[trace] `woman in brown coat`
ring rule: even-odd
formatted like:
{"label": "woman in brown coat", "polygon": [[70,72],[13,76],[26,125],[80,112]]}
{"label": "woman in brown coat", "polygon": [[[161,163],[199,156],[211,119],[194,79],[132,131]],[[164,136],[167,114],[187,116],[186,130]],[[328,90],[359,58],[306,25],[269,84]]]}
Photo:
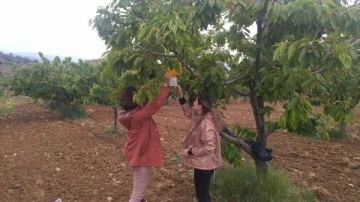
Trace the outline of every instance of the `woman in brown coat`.
{"label": "woman in brown coat", "polygon": [[213,102],[209,95],[203,94],[199,95],[193,104],[192,108],[187,104],[180,86],[178,86],[178,93],[181,106],[184,113],[190,120],[189,126],[185,140],[183,144],[183,149],[182,153],[185,165],[194,168],[194,180],[196,195],[199,202],[211,202],[209,191],[210,181],[215,169],[219,167],[222,163],[219,131],[221,131],[224,125],[222,117],[219,111],[213,109]]}
{"label": "woman in brown coat", "polygon": [[126,159],[133,172],[134,177],[133,184],[133,189],[130,201],[128,202],[140,202],[144,201],[143,197],[150,180],[150,172],[152,166],[159,166],[163,164],[163,155],[161,147],[159,133],[156,124],[151,116],[157,112],[163,104],[169,93],[168,83],[170,79],[170,74],[165,74],[165,82],[161,87],[161,91],[157,97],[153,100],[148,102],[145,106],[141,106],[133,101],[133,96],[137,91],[134,87],[130,86],[125,89],[120,95],[119,102],[122,109],[118,113],[119,121],[127,130],[126,142],[125,144],[124,151]]}

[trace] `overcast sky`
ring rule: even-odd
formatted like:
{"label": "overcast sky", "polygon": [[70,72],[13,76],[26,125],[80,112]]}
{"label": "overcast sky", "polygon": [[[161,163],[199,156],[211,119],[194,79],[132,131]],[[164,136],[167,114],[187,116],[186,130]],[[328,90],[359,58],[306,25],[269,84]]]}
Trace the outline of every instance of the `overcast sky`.
{"label": "overcast sky", "polygon": [[21,52],[36,52],[40,51],[47,54],[63,56],[75,56],[87,59],[99,58],[105,50],[104,42],[100,40],[95,30],[88,26],[88,21],[96,15],[97,6],[105,6],[113,0],[0,0],[0,50],[5,50]]}
{"label": "overcast sky", "polygon": [[99,58],[106,49],[103,41],[100,40],[95,30],[88,26],[88,21],[96,15],[97,6],[105,6],[113,0],[0,0],[0,50],[4,50],[16,52],[36,52],[40,51],[46,54],[54,55],[79,57],[85,59],[90,59]]}

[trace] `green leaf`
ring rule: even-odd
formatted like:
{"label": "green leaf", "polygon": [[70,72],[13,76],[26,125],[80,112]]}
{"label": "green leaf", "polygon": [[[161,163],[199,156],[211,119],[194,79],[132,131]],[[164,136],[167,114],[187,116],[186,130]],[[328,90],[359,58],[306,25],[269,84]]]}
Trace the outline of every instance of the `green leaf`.
{"label": "green leaf", "polygon": [[235,155],[234,151],[232,150],[231,150],[228,155],[229,160],[230,159],[233,159]]}
{"label": "green leaf", "polygon": [[177,25],[174,24],[172,27],[172,30],[175,36],[177,33],[177,29],[178,29]]}
{"label": "green leaf", "polygon": [[350,67],[348,63],[349,63],[347,59],[348,57],[349,56],[345,53],[340,53],[339,56],[339,58],[342,63],[345,67],[345,68],[349,68]]}
{"label": "green leaf", "polygon": [[304,67],[305,61],[305,55],[307,51],[308,50],[304,47],[303,47],[300,52],[300,54],[298,58],[299,63],[300,61],[300,66],[303,67]]}
{"label": "green leaf", "polygon": [[292,72],[292,68],[289,66],[291,65],[285,64],[282,69],[283,70],[283,74],[286,76],[290,74]]}
{"label": "green leaf", "polygon": [[290,115],[290,119],[289,120],[291,125],[293,129],[296,129],[298,124],[298,118],[295,108],[295,109],[294,109],[290,111],[289,110]]}
{"label": "green leaf", "polygon": [[295,53],[296,49],[297,48],[295,43],[291,44],[288,50],[288,59],[290,59],[293,55]]}
{"label": "green leaf", "polygon": [[286,44],[287,43],[283,42],[279,44],[278,45],[278,46],[274,53],[273,58],[273,60],[278,60],[281,55],[285,52]]}
{"label": "green leaf", "polygon": [[209,6],[212,7],[214,6],[216,1],[214,0],[209,0]]}
{"label": "green leaf", "polygon": [[273,60],[276,61],[278,58],[280,54],[280,51],[279,46],[275,51],[273,56]]}
{"label": "green leaf", "polygon": [[135,60],[133,65],[136,66],[141,62],[143,61],[143,57],[137,57]]}
{"label": "green leaf", "polygon": [[145,26],[144,28],[140,29],[138,34],[137,37],[139,41],[142,40],[145,34],[145,32],[146,34],[148,30]]}
{"label": "green leaf", "polygon": [[297,99],[293,99],[288,103],[287,108],[287,110],[291,110],[295,107],[297,103]]}

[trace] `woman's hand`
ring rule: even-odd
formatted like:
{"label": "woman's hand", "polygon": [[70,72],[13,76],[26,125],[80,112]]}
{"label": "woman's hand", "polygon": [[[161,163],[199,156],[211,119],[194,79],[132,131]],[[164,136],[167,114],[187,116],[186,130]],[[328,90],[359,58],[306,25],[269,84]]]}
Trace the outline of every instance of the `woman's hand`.
{"label": "woman's hand", "polygon": [[167,72],[164,76],[165,80],[165,83],[164,81],[163,86],[168,87],[171,77],[170,73]]}
{"label": "woman's hand", "polygon": [[177,87],[177,91],[179,98],[183,98],[184,97],[182,89],[180,85],[178,83]]}
{"label": "woman's hand", "polygon": [[188,149],[183,149],[182,154],[182,156],[187,157],[189,156],[188,151],[190,150]]}

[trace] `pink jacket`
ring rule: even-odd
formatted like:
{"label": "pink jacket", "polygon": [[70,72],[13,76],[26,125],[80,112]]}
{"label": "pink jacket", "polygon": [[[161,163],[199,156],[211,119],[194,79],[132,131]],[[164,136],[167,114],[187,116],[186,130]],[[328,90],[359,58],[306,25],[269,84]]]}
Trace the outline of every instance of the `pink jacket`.
{"label": "pink jacket", "polygon": [[143,107],[138,107],[130,111],[120,110],[118,113],[118,119],[121,124],[127,128],[127,134],[126,141],[124,149],[125,156],[130,166],[159,166],[163,164],[163,155],[161,146],[160,141],[159,133],[156,124],[151,116],[157,112],[163,104],[169,93],[169,88],[162,86],[161,92],[154,100],[149,102]]}
{"label": "pink jacket", "polygon": [[185,140],[183,143],[183,148],[186,149],[192,148],[192,152],[193,154],[188,157],[184,157],[183,160],[184,164],[190,167],[205,170],[209,170],[214,169],[220,166],[222,162],[221,151],[220,139],[219,132],[216,130],[213,117],[212,117],[211,113],[207,113],[204,117],[198,115],[191,109],[187,103],[181,105],[184,115],[191,119]]}

